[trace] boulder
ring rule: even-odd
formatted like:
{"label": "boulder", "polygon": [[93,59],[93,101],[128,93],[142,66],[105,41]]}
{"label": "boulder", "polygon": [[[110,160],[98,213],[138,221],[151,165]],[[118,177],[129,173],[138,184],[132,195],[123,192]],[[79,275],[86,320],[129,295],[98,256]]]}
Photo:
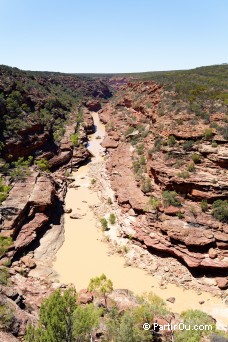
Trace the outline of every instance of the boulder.
{"label": "boulder", "polygon": [[117,148],[118,144],[118,142],[114,140],[107,136],[106,136],[103,141],[102,140],[101,146],[105,148]]}
{"label": "boulder", "polygon": [[54,201],[55,191],[55,190],[54,186],[49,178],[44,176],[40,176],[42,177],[38,177],[36,183],[29,199],[29,203],[30,207],[32,207],[36,209],[36,211],[44,212],[46,208],[52,205]]}
{"label": "boulder", "polygon": [[35,262],[31,257],[27,256],[24,256],[20,259],[22,263],[27,267],[31,269],[35,268],[36,267],[36,263]]}
{"label": "boulder", "polygon": [[228,278],[222,277],[217,277],[216,279],[217,285],[220,289],[224,289],[223,290],[228,288]]}
{"label": "boulder", "polygon": [[28,223],[22,226],[20,231],[16,239],[15,244],[15,249],[17,250],[22,249],[27,246],[33,241],[36,239],[37,234],[49,220],[47,216],[45,214],[41,213],[37,213],[33,219]]}
{"label": "boulder", "polygon": [[60,154],[50,159],[48,163],[49,163],[50,168],[54,168],[61,165],[66,164],[71,158],[73,154],[72,150],[68,150],[66,151],[61,151]]}
{"label": "boulder", "polygon": [[82,215],[76,213],[69,216],[71,217],[69,218],[74,219],[82,219]]}
{"label": "boulder", "polygon": [[170,297],[165,300],[173,304],[175,301],[175,297]]}
{"label": "boulder", "polygon": [[93,294],[86,289],[83,289],[79,291],[78,298],[78,303],[81,304],[88,304],[93,302]]}
{"label": "boulder", "polygon": [[64,213],[71,213],[72,211],[72,209],[70,208],[66,208],[65,210],[64,208]]}
{"label": "boulder", "polygon": [[216,250],[212,248],[210,248],[208,253],[210,258],[213,259],[215,259],[217,256],[218,255]]}
{"label": "boulder", "polygon": [[176,215],[179,211],[180,213],[180,208],[173,206],[169,206],[163,209],[163,210],[165,214],[170,215]]}

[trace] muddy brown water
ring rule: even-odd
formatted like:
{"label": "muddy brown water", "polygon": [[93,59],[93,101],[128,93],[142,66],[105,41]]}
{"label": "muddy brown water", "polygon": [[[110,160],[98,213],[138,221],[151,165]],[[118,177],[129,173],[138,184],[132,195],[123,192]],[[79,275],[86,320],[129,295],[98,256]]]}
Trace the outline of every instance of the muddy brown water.
{"label": "muddy brown water", "polygon": [[[218,322],[218,327],[228,326],[228,309],[221,299],[213,296],[207,292],[203,292],[199,295],[195,290],[186,290],[173,284],[168,284],[166,289],[161,289],[159,285],[159,280],[154,276],[146,274],[144,270],[132,267],[133,266],[126,267],[124,258],[118,255],[109,255],[109,247],[106,243],[102,241],[103,236],[101,231],[97,226],[98,221],[90,207],[92,205],[98,205],[101,203],[96,192],[90,189],[91,179],[88,174],[92,163],[96,163],[102,160],[103,149],[100,144],[105,134],[105,127],[99,120],[98,113],[93,113],[94,122],[97,128],[95,133],[91,135],[88,148],[94,156],[90,164],[80,167],[79,171],[72,173],[76,184],[81,186],[78,188],[69,188],[65,200],[66,208],[72,208],[73,212],[82,215],[82,219],[71,219],[69,214],[65,214],[64,220],[65,236],[65,240],[62,246],[57,253],[53,268],[57,272],[59,281],[63,283],[72,283],[79,290],[87,287],[90,279],[95,276],[105,273],[107,277],[113,281],[114,288],[128,289],[137,294],[151,291],[165,300],[170,297],[175,297],[175,303],[167,303],[168,307],[174,312],[180,313],[185,310],[190,309],[198,309],[206,312],[214,317]],[[206,301],[203,305],[199,305],[199,301]],[[96,138],[101,136],[101,140]]]}

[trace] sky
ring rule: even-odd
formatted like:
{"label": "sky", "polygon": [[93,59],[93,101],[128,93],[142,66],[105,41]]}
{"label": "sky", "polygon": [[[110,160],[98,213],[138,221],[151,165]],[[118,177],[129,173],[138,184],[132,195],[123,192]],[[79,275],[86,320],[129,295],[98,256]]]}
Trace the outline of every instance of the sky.
{"label": "sky", "polygon": [[0,0],[0,64],[10,65],[25,70],[36,70],[78,73],[112,73],[188,69],[208,65],[228,63],[228,0]]}

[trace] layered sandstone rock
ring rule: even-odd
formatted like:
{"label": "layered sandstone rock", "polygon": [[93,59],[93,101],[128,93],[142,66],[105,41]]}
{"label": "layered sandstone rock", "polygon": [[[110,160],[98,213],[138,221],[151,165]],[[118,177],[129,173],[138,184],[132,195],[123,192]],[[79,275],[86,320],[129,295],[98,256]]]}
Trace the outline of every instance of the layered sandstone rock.
{"label": "layered sandstone rock", "polygon": [[[114,101],[105,105],[100,112],[101,120],[107,124],[106,128],[108,137],[112,140],[112,134],[117,132],[119,145],[114,150],[110,150],[110,154],[107,166],[111,181],[112,188],[115,192],[117,200],[123,211],[134,210],[136,217],[136,223],[131,225],[136,234],[133,234],[135,242],[148,249],[152,252],[156,250],[170,254],[182,260],[190,267],[197,267],[213,270],[223,270],[225,275],[228,268],[228,225],[224,222],[220,222],[213,216],[212,203],[218,199],[225,200],[228,196],[228,175],[225,169],[227,164],[227,148],[224,144],[224,139],[214,130],[210,130],[210,139],[219,142],[218,146],[211,144],[204,135],[208,128],[208,124],[201,120],[196,126],[189,123],[194,120],[195,115],[185,109],[178,114],[168,108],[166,113],[160,113],[159,105],[166,94],[160,86],[156,86],[153,82],[142,82],[126,83],[118,86]],[[163,190],[170,191],[176,191],[179,202],[179,206],[163,205]],[[207,201],[208,208],[203,212],[200,205],[202,200]],[[141,190],[142,186],[146,179],[147,188],[145,194]],[[222,114],[213,116],[213,120],[221,121]],[[199,154],[199,159],[193,164],[194,154]],[[153,207],[148,206],[150,196],[157,201],[152,200]],[[226,286],[226,281],[220,282],[221,288]],[[140,173],[139,177],[134,170],[134,166]],[[192,170],[188,167],[192,163]]]}

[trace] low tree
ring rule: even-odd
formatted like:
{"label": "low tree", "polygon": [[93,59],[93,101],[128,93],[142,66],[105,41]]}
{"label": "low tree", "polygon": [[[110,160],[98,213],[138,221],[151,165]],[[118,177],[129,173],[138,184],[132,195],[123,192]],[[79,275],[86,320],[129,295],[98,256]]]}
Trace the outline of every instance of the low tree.
{"label": "low tree", "polygon": [[88,340],[93,341],[93,331],[97,326],[98,328],[99,320],[103,310],[96,307],[92,304],[89,304],[85,306],[84,307],[80,306],[77,307],[74,313],[73,333],[75,337],[75,341],[79,342],[83,342]]}
{"label": "low tree", "polygon": [[[184,341],[193,342],[200,342],[202,339],[203,335],[208,335],[212,334],[215,329],[215,325],[214,320],[210,316],[203,312],[199,310],[187,310],[181,314],[182,320],[183,318],[184,329],[182,330],[176,330],[174,335],[175,337],[175,342],[180,342]],[[192,327],[197,326],[202,328],[199,329],[195,329]],[[207,329],[203,329],[203,326],[209,328]]]}
{"label": "low tree", "polygon": [[29,325],[26,333],[25,340],[29,342],[73,342],[73,326],[74,312],[77,308],[76,299],[76,292],[74,288],[69,288],[62,294],[59,289],[54,292],[48,299],[44,300],[41,306],[39,316],[39,322],[37,328],[32,325]]}
{"label": "low tree", "polygon": [[105,303],[106,308],[107,306],[107,295],[113,291],[113,284],[111,280],[107,278],[105,274],[103,274],[99,277],[91,278],[88,288],[89,291],[95,291],[103,295]]}

